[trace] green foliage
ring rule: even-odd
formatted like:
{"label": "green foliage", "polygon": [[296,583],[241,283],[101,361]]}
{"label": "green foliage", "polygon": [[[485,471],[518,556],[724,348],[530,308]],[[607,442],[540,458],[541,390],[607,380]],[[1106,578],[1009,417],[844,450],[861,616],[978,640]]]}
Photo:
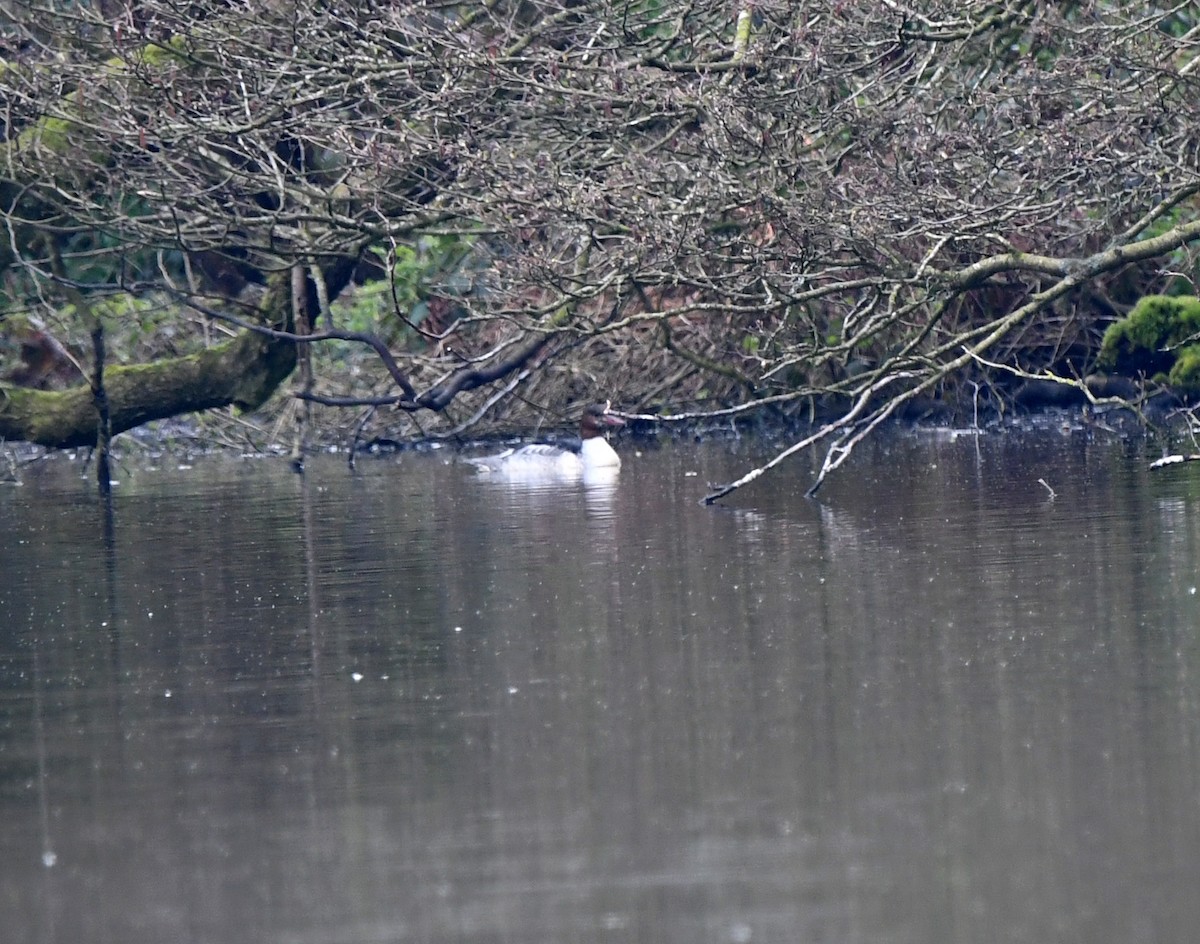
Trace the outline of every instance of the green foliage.
{"label": "green foliage", "polygon": [[376,333],[394,307],[389,284],[383,280],[375,280],[348,291],[332,306],[336,323],[347,330],[368,333]]}
{"label": "green foliage", "polygon": [[1156,295],[1142,298],[1126,318],[1111,325],[1105,333],[1098,362],[1100,368],[1126,374],[1150,376],[1167,373],[1170,382],[1185,392],[1200,392],[1200,346],[1195,343],[1200,337],[1200,298],[1193,296],[1170,296]]}
{"label": "green foliage", "polygon": [[349,330],[379,334],[390,343],[410,344],[420,340],[420,334],[414,329],[422,326],[430,314],[430,299],[436,295],[454,296],[467,293],[473,284],[478,261],[474,255],[472,242],[456,236],[425,236],[411,245],[396,247],[392,254],[391,279],[372,280],[348,293],[333,306],[336,323]]}

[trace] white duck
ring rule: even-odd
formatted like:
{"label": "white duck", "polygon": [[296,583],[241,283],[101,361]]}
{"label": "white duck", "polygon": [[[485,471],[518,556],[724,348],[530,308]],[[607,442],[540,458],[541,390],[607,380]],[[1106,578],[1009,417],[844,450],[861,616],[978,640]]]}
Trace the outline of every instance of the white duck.
{"label": "white duck", "polygon": [[570,479],[602,472],[615,472],[620,466],[620,457],[604,437],[604,429],[626,425],[625,421],[610,411],[610,403],[589,405],[585,410],[580,422],[581,447],[577,452],[559,445],[533,444],[511,449],[491,456],[465,459],[482,472],[496,474],[515,479]]}

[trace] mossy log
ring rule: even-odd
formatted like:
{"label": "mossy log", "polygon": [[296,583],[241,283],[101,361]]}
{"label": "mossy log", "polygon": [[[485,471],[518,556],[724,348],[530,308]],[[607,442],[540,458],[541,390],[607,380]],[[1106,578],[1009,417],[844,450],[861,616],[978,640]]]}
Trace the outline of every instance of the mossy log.
{"label": "mossy log", "polygon": [[[138,365],[109,367],[104,374],[113,435],[151,421],[202,410],[232,405],[248,411],[261,405],[292,371],[296,363],[295,343],[247,331],[230,341],[196,354]],[[97,437],[97,414],[92,390],[88,385],[61,391],[45,391],[0,385],[0,438],[18,440],[55,448],[72,448],[95,445]]]}

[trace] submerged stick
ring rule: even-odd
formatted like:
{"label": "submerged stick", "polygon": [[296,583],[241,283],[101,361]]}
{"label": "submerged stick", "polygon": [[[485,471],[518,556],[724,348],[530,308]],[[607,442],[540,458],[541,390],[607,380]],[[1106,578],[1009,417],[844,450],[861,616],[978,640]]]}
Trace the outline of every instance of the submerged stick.
{"label": "submerged stick", "polygon": [[1150,463],[1149,469],[1156,469],[1171,465],[1193,461],[1200,461],[1200,454],[1194,454],[1184,455],[1178,454],[1163,457]]}

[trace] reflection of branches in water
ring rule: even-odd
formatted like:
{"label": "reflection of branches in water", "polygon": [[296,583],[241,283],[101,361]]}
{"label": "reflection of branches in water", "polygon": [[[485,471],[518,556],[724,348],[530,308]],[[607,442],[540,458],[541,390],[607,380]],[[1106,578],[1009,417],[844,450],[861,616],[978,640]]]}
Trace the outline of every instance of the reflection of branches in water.
{"label": "reflection of branches in water", "polygon": [[877,547],[878,541],[872,544],[866,540],[867,533],[872,533],[872,526],[861,523],[850,513],[832,508],[823,504],[819,506],[820,538],[822,548],[829,562],[833,563],[837,558],[858,553],[868,546]]}

